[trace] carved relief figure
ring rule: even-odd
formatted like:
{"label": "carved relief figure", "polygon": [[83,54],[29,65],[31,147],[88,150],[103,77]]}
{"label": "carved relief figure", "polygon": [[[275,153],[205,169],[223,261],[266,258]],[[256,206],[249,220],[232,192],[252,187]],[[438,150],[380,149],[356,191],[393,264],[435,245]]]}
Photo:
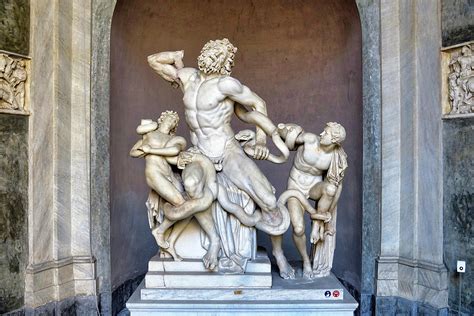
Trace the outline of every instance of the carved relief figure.
{"label": "carved relief figure", "polygon": [[471,46],[467,45],[461,48],[461,53],[455,53],[451,59],[449,65],[451,71],[448,76],[449,100],[450,100],[451,108],[450,114],[461,114],[474,113],[474,58]]}
{"label": "carved relief figure", "polygon": [[4,109],[24,111],[25,109],[25,84],[27,77],[25,62],[22,60],[17,58],[13,58],[5,54],[0,54],[0,109]]}
{"label": "carved relief figure", "polygon": [[[278,126],[280,133],[290,149],[297,149],[297,151],[288,181],[288,189],[298,190],[307,198],[317,201],[317,214],[311,214],[312,222],[311,242],[314,246],[314,261],[312,265],[306,249],[306,242],[304,216],[304,208],[299,200],[291,199],[287,202],[293,228],[293,240],[303,260],[303,277],[309,278],[328,275],[332,266],[332,260],[335,244],[327,245],[328,241],[327,236],[334,236],[336,220],[336,205],[342,189],[342,182],[347,164],[347,157],[341,145],[347,135],[341,124],[329,122],[320,136],[310,133],[304,132],[301,127],[293,124],[282,124]],[[272,236],[273,253],[276,259],[282,278],[295,278],[295,271],[289,264],[282,250],[282,236]],[[320,264],[324,262],[324,272],[320,268]],[[325,250],[321,254],[321,244]]]}

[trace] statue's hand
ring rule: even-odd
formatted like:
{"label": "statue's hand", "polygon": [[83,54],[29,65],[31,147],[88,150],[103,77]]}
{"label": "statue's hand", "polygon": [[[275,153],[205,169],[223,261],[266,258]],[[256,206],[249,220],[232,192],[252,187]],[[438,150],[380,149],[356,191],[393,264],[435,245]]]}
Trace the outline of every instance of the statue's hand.
{"label": "statue's hand", "polygon": [[331,221],[332,217],[330,212],[325,212],[323,213],[315,213],[310,215],[311,219],[316,220],[320,220],[325,222],[323,223],[329,223],[327,222]]}
{"label": "statue's hand", "polygon": [[301,133],[303,133],[303,128],[298,125],[291,123],[287,123],[285,124],[282,123],[278,124],[278,132],[281,137],[285,140],[285,144],[287,145],[288,149],[293,150],[296,148],[296,140]]}
{"label": "statue's hand", "polygon": [[143,152],[148,154],[149,152],[150,154],[151,148],[152,147],[146,144],[144,145],[140,148]]}
{"label": "statue's hand", "polygon": [[151,210],[152,210],[155,212],[157,212],[159,207],[159,197],[157,193],[155,191],[151,190],[149,194],[147,202]]}
{"label": "statue's hand", "polygon": [[179,153],[178,158],[177,165],[178,169],[184,169],[186,165],[192,162],[193,160],[194,154],[190,152],[184,151]]}
{"label": "statue's hand", "polygon": [[315,220],[313,220],[311,233],[310,236],[310,241],[312,244],[316,244],[320,239],[320,233],[321,225],[319,221]]}
{"label": "statue's hand", "polygon": [[265,160],[268,158],[269,154],[269,150],[266,146],[262,145],[256,144],[254,150],[255,150],[254,153],[253,158],[259,160]]}
{"label": "statue's hand", "polygon": [[184,56],[184,51],[182,50],[180,51],[178,51],[174,52],[174,63],[177,69],[181,69],[184,68],[184,64],[182,60]]}

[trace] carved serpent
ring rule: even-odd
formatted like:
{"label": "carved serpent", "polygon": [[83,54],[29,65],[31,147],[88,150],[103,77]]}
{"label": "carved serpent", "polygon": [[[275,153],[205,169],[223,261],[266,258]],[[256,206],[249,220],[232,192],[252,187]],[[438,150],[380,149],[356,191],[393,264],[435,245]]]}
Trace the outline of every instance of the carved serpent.
{"label": "carved serpent", "polygon": [[[253,157],[255,152],[256,139],[255,132],[251,130],[243,130],[236,134],[234,139],[238,140],[244,151],[248,156]],[[269,153],[267,160],[274,163],[280,164],[287,161],[289,156],[289,150],[284,141],[283,141],[278,133],[278,130],[275,129],[271,134],[272,139],[274,143],[281,153],[280,157]]]}

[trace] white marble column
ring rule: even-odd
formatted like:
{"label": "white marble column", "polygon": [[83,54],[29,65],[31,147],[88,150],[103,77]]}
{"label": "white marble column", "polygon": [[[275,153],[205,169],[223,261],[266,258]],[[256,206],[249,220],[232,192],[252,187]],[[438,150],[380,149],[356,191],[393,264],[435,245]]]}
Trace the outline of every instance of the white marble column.
{"label": "white marble column", "polygon": [[440,51],[441,43],[438,1],[426,0],[411,1],[407,0],[399,1],[381,0],[382,118],[382,201],[381,230],[381,254],[378,260],[377,296],[395,296],[426,303],[438,308],[447,307],[447,275],[442,258],[443,233],[442,222],[442,173],[440,71]]}
{"label": "white marble column", "polygon": [[81,295],[96,295],[95,264],[91,253],[90,166],[90,106],[91,94],[90,90],[91,32],[91,1],[73,0],[36,0],[30,2],[31,26],[30,36],[31,58],[31,117],[29,127],[30,186],[29,199],[29,262],[26,275],[25,304],[29,307],[36,307],[52,301],[59,301],[66,298]]}

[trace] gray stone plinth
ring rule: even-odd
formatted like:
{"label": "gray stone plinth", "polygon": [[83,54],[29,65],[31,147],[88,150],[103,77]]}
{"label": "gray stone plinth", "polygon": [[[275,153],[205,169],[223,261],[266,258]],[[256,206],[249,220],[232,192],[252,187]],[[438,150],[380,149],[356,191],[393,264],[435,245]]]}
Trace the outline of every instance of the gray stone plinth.
{"label": "gray stone plinth", "polygon": [[353,315],[354,311],[359,305],[334,275],[310,281],[304,280],[300,278],[296,280],[284,280],[274,273],[272,288],[262,289],[241,288],[225,289],[147,289],[143,281],[129,300],[126,305],[132,316],[139,315],[246,315],[254,314],[263,315],[272,315],[276,314],[285,315],[307,314],[316,315]]}
{"label": "gray stone plinth", "polygon": [[271,264],[267,254],[263,251],[259,251],[255,259],[248,261],[245,268],[246,274],[225,274],[214,271],[207,270],[204,266],[202,259],[186,259],[178,262],[168,258],[160,258],[158,255],[152,258],[149,263],[149,270],[145,277],[145,289],[168,288],[239,288],[270,288],[272,284]]}

